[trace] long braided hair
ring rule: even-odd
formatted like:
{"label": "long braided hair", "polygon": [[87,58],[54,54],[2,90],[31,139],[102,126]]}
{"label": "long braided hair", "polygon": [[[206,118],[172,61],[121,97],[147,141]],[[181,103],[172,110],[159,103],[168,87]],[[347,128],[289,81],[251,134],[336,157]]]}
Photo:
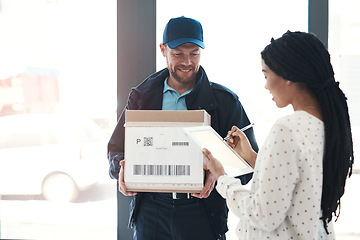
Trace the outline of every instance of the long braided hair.
{"label": "long braided hair", "polygon": [[331,221],[333,214],[338,218],[340,211],[340,199],[344,193],[346,178],[351,176],[354,159],[353,150],[353,145],[348,108],[345,95],[339,87],[339,83],[335,82],[334,73],[330,60],[330,54],[320,40],[314,35],[310,33],[300,32],[292,32],[288,31],[276,40],[271,39],[271,43],[260,53],[265,63],[273,72],[287,80],[304,83],[314,94],[319,102],[322,113],[325,129],[325,143],[323,159],[323,180],[321,204],[322,215],[321,219],[328,234],[327,223]]}

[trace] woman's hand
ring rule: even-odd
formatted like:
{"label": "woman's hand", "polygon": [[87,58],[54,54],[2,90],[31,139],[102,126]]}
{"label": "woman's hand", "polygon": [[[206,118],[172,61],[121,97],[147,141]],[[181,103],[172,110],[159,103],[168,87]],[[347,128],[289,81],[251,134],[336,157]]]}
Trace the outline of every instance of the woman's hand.
{"label": "woman's hand", "polygon": [[118,183],[119,181],[119,190],[123,195],[128,196],[132,196],[138,194],[135,192],[128,192],[124,181],[124,174],[125,160],[122,160],[118,163],[120,163],[120,167],[119,178]]}
{"label": "woman's hand", "polygon": [[227,136],[232,136],[227,141],[228,145],[232,147],[240,156],[250,164],[252,168],[254,168],[257,155],[257,153],[253,150],[249,141],[247,137],[240,129],[235,126],[234,125],[230,131],[229,131]]}
{"label": "woman's hand", "polygon": [[225,175],[226,173],[222,164],[215,158],[213,156],[209,150],[205,148],[203,150],[203,155],[205,156],[204,161],[204,168],[205,170],[209,170],[215,177],[216,181],[221,175]]}

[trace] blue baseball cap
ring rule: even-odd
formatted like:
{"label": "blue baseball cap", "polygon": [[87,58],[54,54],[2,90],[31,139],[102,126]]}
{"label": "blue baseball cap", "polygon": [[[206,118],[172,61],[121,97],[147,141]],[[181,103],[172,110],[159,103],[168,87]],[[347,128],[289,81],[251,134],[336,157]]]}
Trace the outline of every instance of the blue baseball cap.
{"label": "blue baseball cap", "polygon": [[194,19],[183,17],[174,18],[170,19],[165,28],[163,35],[163,44],[168,44],[169,48],[173,49],[185,43],[193,43],[204,49],[205,47],[203,40],[203,30],[200,22]]}

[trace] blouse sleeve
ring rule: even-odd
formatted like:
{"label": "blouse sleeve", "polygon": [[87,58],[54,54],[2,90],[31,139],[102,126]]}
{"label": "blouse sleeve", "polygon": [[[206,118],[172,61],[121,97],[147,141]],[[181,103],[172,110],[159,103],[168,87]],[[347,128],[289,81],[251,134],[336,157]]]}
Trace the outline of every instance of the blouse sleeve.
{"label": "blouse sleeve", "polygon": [[297,160],[301,151],[301,147],[296,139],[296,134],[288,127],[281,124],[275,124],[271,130],[262,148],[259,152],[256,162],[251,190],[248,190],[240,185],[239,181],[226,175],[219,177],[216,189],[227,201],[228,206],[233,213],[243,222],[248,225],[268,231],[271,231],[278,227],[284,220],[287,212],[291,204],[292,195],[297,182],[299,181],[298,165]]}

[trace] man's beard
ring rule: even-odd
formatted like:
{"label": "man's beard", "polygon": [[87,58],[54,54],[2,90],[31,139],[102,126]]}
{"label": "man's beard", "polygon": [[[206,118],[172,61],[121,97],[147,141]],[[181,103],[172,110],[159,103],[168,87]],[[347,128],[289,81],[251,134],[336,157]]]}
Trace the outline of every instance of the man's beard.
{"label": "man's beard", "polygon": [[[168,71],[170,71],[170,75],[177,81],[181,83],[184,83],[181,78],[177,75],[176,70],[175,72],[173,68],[172,68]],[[188,82],[195,81],[197,72],[194,72],[188,81],[185,82]]]}

